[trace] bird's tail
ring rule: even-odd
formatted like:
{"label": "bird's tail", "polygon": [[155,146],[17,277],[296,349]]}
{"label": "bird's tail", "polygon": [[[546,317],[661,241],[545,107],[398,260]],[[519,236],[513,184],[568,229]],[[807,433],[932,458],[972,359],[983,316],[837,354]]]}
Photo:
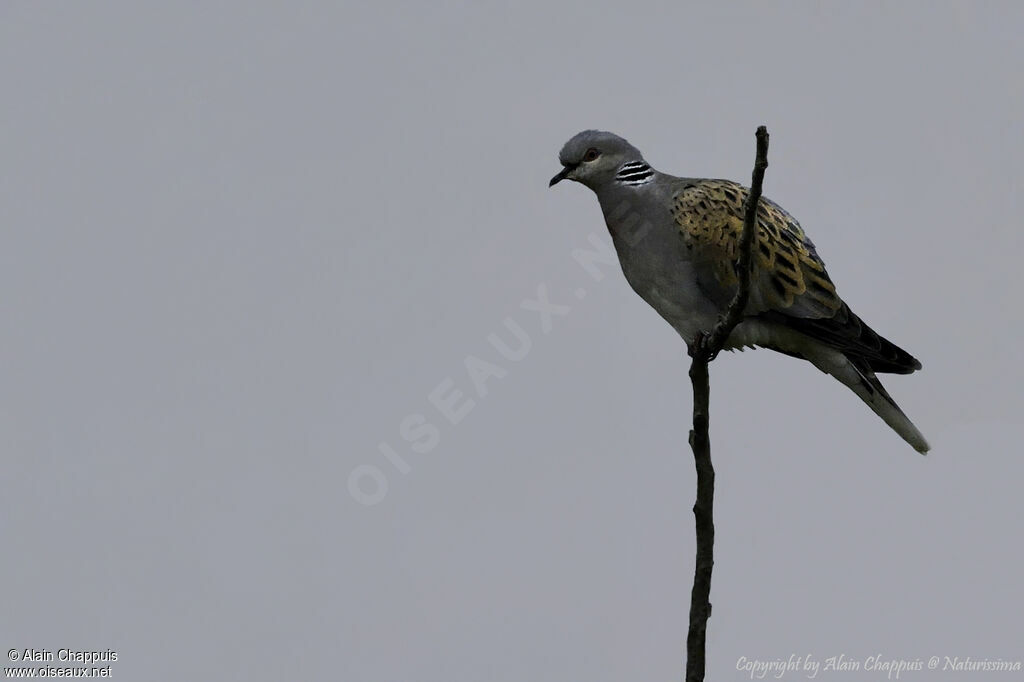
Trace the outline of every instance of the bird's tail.
{"label": "bird's tail", "polygon": [[899,435],[919,453],[925,454],[931,449],[924,436],[903,412],[884,387],[867,364],[847,356],[847,365],[840,371],[833,370],[829,372],[853,391],[880,417]]}

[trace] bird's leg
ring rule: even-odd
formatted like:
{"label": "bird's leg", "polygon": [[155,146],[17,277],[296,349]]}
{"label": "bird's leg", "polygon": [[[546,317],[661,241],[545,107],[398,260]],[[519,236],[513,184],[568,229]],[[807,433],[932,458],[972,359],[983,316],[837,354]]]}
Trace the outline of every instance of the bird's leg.
{"label": "bird's leg", "polygon": [[709,352],[709,345],[712,333],[708,331],[699,331],[694,338],[688,345],[688,355],[695,358],[699,354],[705,358],[707,362],[713,361],[717,356],[721,349],[715,349]]}

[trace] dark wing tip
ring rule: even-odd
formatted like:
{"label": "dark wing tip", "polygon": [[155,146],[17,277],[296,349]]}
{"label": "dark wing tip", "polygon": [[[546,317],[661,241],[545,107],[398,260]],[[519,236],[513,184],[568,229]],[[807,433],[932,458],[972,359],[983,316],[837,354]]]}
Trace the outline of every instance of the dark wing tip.
{"label": "dark wing tip", "polygon": [[862,361],[871,371],[881,373],[908,374],[923,368],[921,363],[909,353],[875,332],[843,303],[835,315],[829,318],[804,318],[782,315],[782,321],[791,328],[819,341],[824,342],[842,352],[850,358]]}

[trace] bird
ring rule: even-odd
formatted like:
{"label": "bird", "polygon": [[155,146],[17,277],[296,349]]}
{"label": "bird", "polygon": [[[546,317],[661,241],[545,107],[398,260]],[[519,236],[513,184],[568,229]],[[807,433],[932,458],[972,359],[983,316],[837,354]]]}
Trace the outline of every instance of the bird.
{"label": "bird", "polygon": [[[566,179],[580,183],[595,192],[625,277],[631,288],[673,327],[691,348],[710,332],[729,305],[738,287],[736,264],[748,188],[730,180],[677,177],[654,170],[636,147],[614,133],[587,129],[569,139],[558,154],[562,169],[549,181],[549,188]],[[757,206],[749,300],[740,321],[725,341],[723,349],[765,348],[808,361],[849,388],[903,439],[922,455],[930,449],[927,441],[878,380],[878,373],[908,374],[921,369],[921,362],[873,330],[840,297],[812,241],[792,215],[764,196]]]}

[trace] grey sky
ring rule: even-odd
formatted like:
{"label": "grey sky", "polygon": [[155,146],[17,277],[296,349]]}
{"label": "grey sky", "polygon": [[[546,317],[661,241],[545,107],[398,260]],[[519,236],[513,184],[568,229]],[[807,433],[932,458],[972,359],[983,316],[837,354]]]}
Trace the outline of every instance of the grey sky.
{"label": "grey sky", "polygon": [[[423,3],[5,3],[0,11],[1,112],[0,386],[2,643],[8,648],[116,649],[115,678],[465,682],[680,680],[693,556],[694,467],[686,443],[690,404],[686,352],[678,336],[630,290],[615,264],[596,282],[570,254],[607,236],[594,195],[578,185],[547,188],[562,143],[581,128],[600,127],[628,137],[660,171],[749,181],[757,124],[773,134],[764,193],[794,213],[817,245],[842,295],[869,324],[923,361],[925,371],[886,384],[934,447],[928,458],[913,452],[845,388],[807,365],[766,351],[722,356],[712,367],[712,438],[718,475],[716,560],[708,652],[713,679],[740,679],[739,657],[1024,658],[1021,591],[1020,296],[1024,12],[1019,3],[766,3],[727,7],[678,3]],[[376,466],[389,486],[377,505],[361,505],[348,491],[351,472]],[[475,404],[454,426],[428,396],[447,380]],[[486,339],[493,332],[512,345],[507,317],[531,338],[525,358],[505,360]],[[541,315],[520,306],[543,286],[552,302],[571,307],[544,334]],[[502,368],[480,397],[464,365],[469,355]],[[1009,679],[1008,674],[923,673],[905,680]],[[399,432],[408,417],[420,429],[417,453]],[[884,679],[862,670],[818,679]]]}

